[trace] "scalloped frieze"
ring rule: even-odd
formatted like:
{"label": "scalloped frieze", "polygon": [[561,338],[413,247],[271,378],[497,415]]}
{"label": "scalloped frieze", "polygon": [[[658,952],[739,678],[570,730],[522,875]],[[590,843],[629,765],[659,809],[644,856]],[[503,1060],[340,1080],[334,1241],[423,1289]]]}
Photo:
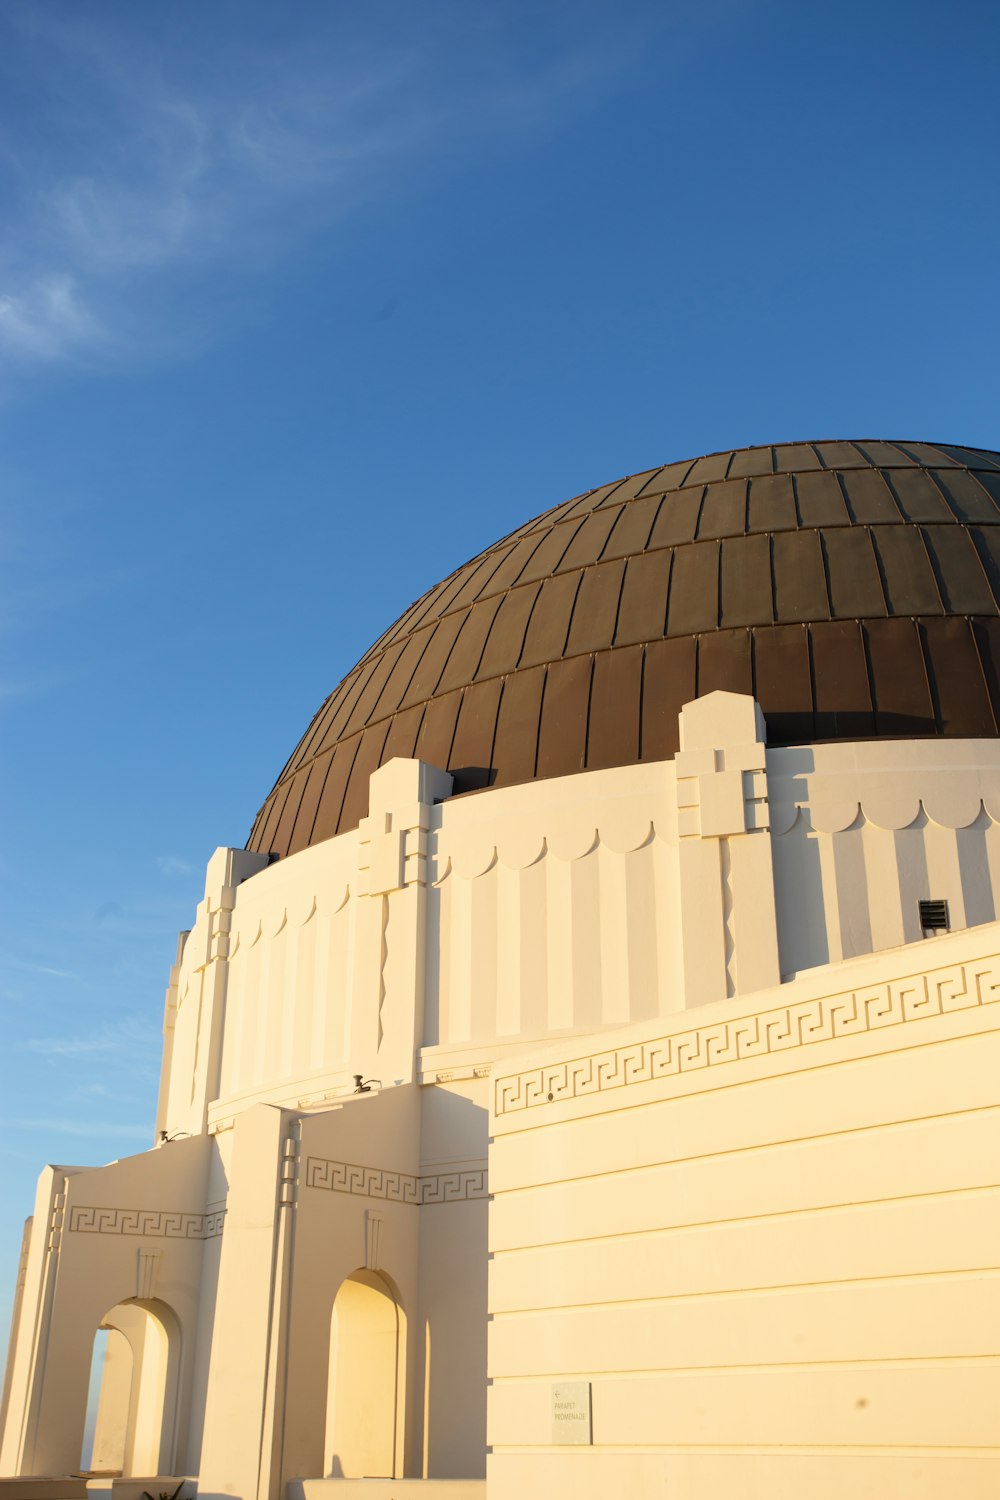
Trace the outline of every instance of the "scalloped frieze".
{"label": "scalloped frieze", "polygon": [[917,776],[889,772],[813,776],[793,779],[772,778],[770,782],[771,832],[780,835],[794,827],[800,809],[807,814],[813,832],[838,833],[852,826],[861,814],[866,822],[889,832],[911,827],[923,813],[929,821],[941,827],[956,830],[971,827],[985,810],[992,822],[1000,821],[1000,778],[942,770]]}

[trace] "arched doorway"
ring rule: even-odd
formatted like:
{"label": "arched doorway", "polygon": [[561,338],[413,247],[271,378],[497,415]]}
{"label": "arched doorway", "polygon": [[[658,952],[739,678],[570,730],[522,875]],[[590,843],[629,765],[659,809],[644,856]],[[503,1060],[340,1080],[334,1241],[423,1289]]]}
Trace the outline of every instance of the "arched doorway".
{"label": "arched doorway", "polygon": [[180,1346],[179,1324],[170,1307],[158,1300],[129,1299],[114,1306],[102,1318],[95,1336],[85,1440],[80,1467],[85,1471],[108,1475],[154,1475],[172,1471]]}
{"label": "arched doorway", "polygon": [[342,1282],[334,1302],[331,1329],[325,1454],[330,1476],[397,1478],[402,1474],[405,1349],[405,1319],[395,1290],[384,1276],[360,1268]]}

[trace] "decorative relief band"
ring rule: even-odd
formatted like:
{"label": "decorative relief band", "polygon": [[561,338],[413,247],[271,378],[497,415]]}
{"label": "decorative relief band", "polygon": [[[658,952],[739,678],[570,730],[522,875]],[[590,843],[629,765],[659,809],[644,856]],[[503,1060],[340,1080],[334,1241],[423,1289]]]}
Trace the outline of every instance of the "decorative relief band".
{"label": "decorative relief band", "polygon": [[487,1171],[485,1167],[478,1169],[450,1172],[424,1176],[419,1179],[422,1205],[428,1205],[484,1198],[488,1197]]}
{"label": "decorative relief band", "polygon": [[839,1037],[856,1035],[928,1017],[1000,1001],[1000,956],[988,958],[794,1004],[535,1069],[496,1079],[495,1114],[500,1116],[559,1101],[783,1051]]}
{"label": "decorative relief band", "polygon": [[168,1238],[190,1240],[205,1240],[222,1235],[225,1208],[202,1214],[163,1210],[123,1209],[77,1205],[70,1209],[69,1231],[155,1238]]}
{"label": "decorative relief band", "polygon": [[306,1161],[305,1186],[354,1195],[420,1205],[430,1205],[484,1198],[488,1196],[486,1167],[455,1171],[418,1177],[413,1175],[319,1158],[309,1157]]}

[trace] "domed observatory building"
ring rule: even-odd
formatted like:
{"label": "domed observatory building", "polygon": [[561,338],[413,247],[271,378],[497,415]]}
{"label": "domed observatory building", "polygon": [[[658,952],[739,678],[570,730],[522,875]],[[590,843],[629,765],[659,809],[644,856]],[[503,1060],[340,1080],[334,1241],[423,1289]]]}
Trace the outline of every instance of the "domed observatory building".
{"label": "domed observatory building", "polygon": [[907,1500],[995,1495],[1000,1484],[997,1107],[1000,1097],[1000,454],[953,446],[863,441],[759,447],[671,464],[586,493],[529,522],[422,596],[375,644],[318,711],[257,815],[245,850],[219,849],[170,976],[156,1145],[102,1168],[46,1167],[27,1233],[4,1392],[1,1472],[29,1477],[79,1471],[95,1333],[108,1341],[89,1469],[168,1480],[197,1475],[200,1494],[264,1500],[353,1493],[513,1497],[906,1495]]}

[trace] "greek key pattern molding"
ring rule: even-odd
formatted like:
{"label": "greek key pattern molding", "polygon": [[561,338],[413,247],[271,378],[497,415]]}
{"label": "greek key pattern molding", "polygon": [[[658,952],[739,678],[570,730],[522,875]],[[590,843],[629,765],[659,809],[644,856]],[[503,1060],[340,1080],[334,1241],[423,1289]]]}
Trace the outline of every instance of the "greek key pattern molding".
{"label": "greek key pattern molding", "polygon": [[163,1210],[123,1209],[77,1205],[70,1210],[69,1231],[110,1234],[148,1238],[165,1238],[189,1240],[206,1240],[222,1235],[225,1213],[225,1208],[202,1214]]}
{"label": "greek key pattern molding", "polygon": [[486,1167],[422,1176],[418,1176],[310,1156],[306,1161],[305,1182],[308,1187],[395,1202],[424,1206],[484,1198],[488,1196]]}
{"label": "greek key pattern molding", "polygon": [[495,1084],[495,1114],[501,1116],[560,1101],[784,1051],[818,1042],[856,1035],[1000,1001],[1000,957],[995,956],[762,1012],[498,1078]]}

